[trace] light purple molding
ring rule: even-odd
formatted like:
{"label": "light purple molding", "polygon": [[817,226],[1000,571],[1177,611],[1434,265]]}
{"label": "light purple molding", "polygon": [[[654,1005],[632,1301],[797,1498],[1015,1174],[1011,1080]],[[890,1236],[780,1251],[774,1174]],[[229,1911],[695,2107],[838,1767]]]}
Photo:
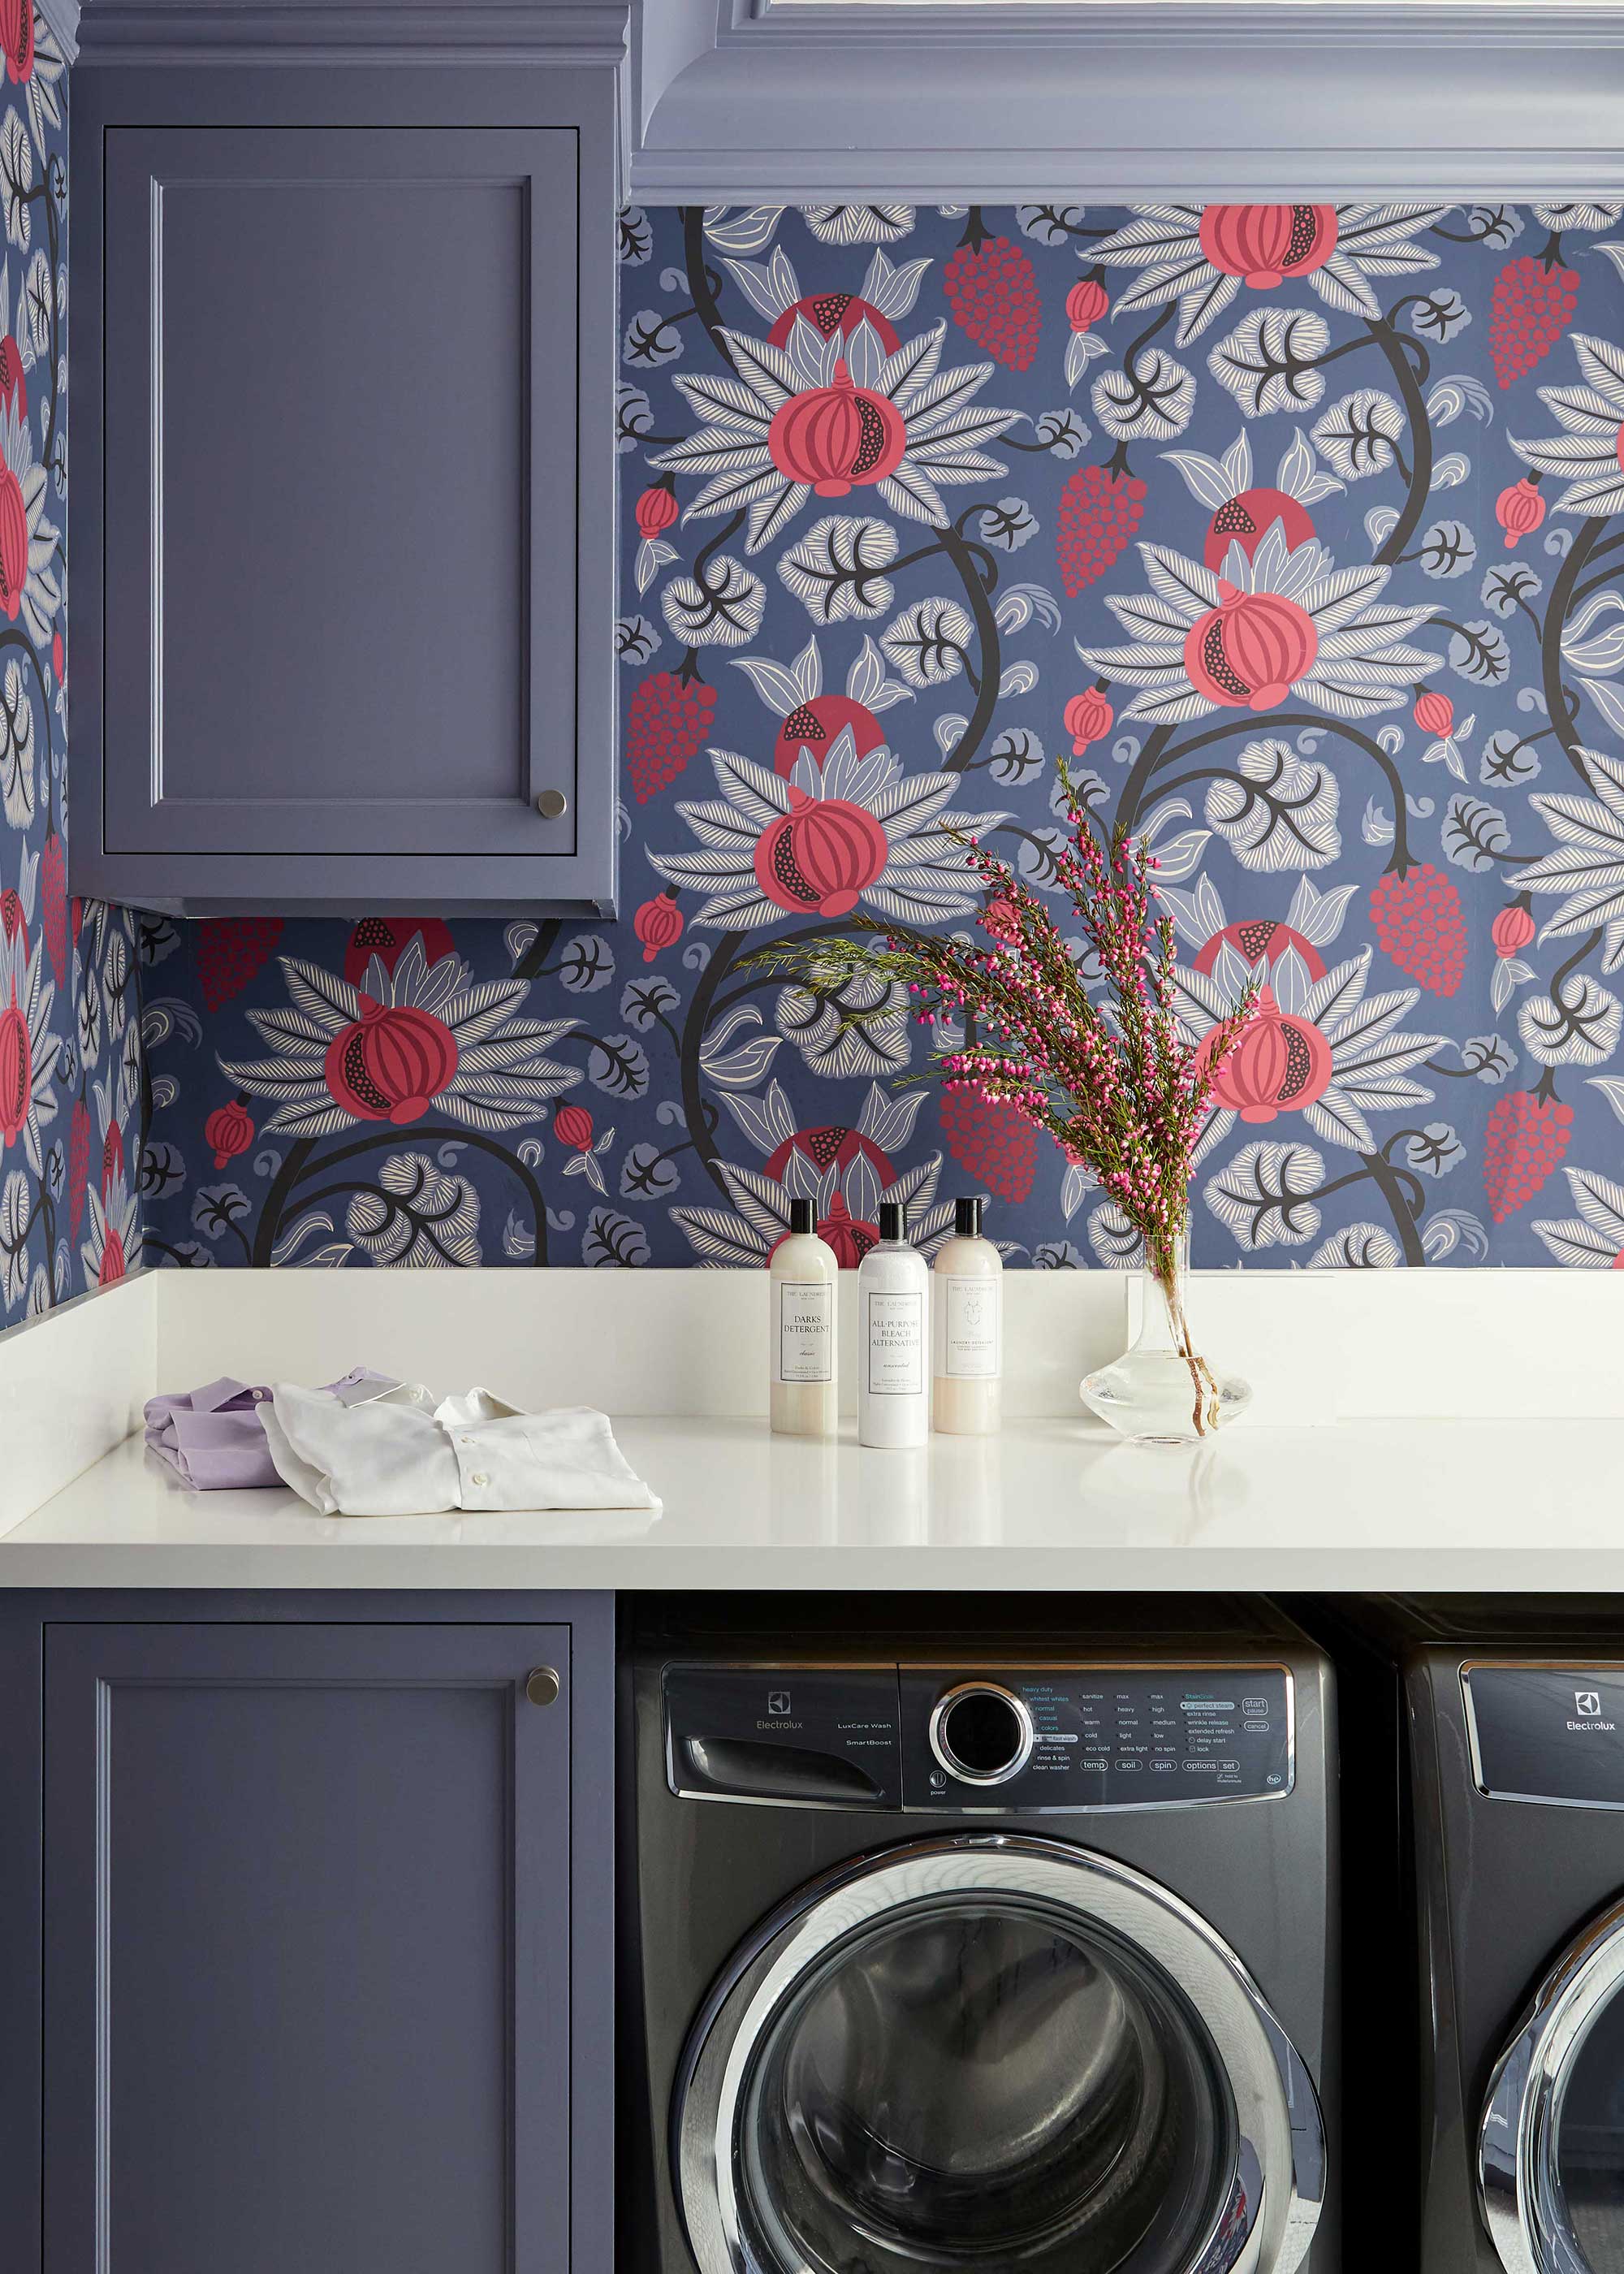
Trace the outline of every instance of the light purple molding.
{"label": "light purple molding", "polygon": [[631,190],[640,202],[1015,201],[1055,195],[1116,201],[1210,197],[1616,196],[1624,187],[1624,14],[1604,0],[634,0]]}
{"label": "light purple molding", "polygon": [[[628,0],[85,0],[90,11],[83,29],[84,49],[98,63],[169,62],[179,56],[228,56],[236,63],[284,62],[304,51],[318,52],[325,61],[377,60],[386,55],[422,64],[543,58],[556,64],[616,65],[624,60]],[[81,0],[40,0],[60,35],[59,18],[78,26]]]}

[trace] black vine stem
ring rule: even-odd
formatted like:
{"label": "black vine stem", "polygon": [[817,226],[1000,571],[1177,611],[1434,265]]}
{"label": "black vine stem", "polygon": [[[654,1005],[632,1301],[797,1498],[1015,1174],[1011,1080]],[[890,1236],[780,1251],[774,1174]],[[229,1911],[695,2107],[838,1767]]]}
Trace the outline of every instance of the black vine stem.
{"label": "black vine stem", "polygon": [[704,207],[685,207],[679,209],[683,230],[686,268],[690,296],[717,355],[729,373],[737,376],[736,366],[725,338],[715,290],[704,258],[703,234]]}
{"label": "black vine stem", "polygon": [[1430,489],[1433,463],[1432,431],[1419,381],[1402,340],[1388,323],[1366,319],[1367,330],[1381,348],[1402,399],[1414,451],[1414,463],[1408,471],[1406,503],[1389,536],[1375,555],[1375,564],[1391,567],[1400,559],[1419,523]]}
{"label": "black vine stem", "polygon": [[1594,789],[1582,756],[1562,681],[1561,637],[1580,574],[1611,516],[1590,516],[1584,521],[1575,536],[1553,584],[1546,608],[1542,653],[1542,683],[1547,712],[1568,761],[1588,792]]}

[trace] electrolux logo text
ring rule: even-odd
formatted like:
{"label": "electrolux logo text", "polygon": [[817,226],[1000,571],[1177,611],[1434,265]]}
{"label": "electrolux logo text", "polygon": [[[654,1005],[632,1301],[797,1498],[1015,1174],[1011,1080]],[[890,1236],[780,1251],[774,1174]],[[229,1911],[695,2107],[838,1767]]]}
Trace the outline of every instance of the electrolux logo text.
{"label": "electrolux logo text", "polygon": [[1572,1733],[1617,1733],[1617,1721],[1597,1718],[1601,1714],[1602,1702],[1601,1693],[1598,1690],[1580,1689],[1573,1692],[1575,1712],[1582,1718],[1568,1720],[1566,1727]]}

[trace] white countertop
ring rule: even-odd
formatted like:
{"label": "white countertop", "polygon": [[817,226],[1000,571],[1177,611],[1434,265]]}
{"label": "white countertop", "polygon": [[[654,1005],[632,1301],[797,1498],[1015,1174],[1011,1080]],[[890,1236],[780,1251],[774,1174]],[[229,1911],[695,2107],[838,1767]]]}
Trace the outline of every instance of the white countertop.
{"label": "white countertop", "polygon": [[849,1423],[835,1445],[771,1438],[759,1418],[618,1419],[624,1451],[665,1501],[663,1515],[517,1513],[380,1518],[322,1518],[286,1492],[188,1493],[132,1438],[0,1537],[0,1587],[864,1590],[1624,1591],[1624,1420],[1363,1421],[1301,1428],[1239,1426],[1194,1454],[1140,1450],[1073,1419],[1019,1420],[992,1441],[936,1437],[919,1454],[859,1449]]}

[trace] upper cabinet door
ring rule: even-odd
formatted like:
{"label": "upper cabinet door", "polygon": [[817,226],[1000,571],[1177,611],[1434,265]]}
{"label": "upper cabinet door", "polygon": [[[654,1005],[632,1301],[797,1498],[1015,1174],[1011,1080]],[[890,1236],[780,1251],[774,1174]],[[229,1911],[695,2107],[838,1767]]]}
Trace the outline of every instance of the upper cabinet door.
{"label": "upper cabinet door", "polygon": [[[599,907],[613,902],[613,111],[585,117],[573,87],[535,124],[102,124],[99,268],[105,318],[88,422],[102,466],[77,471],[75,538],[76,886],[139,904],[179,907]],[[95,606],[82,606],[86,553]]]}

